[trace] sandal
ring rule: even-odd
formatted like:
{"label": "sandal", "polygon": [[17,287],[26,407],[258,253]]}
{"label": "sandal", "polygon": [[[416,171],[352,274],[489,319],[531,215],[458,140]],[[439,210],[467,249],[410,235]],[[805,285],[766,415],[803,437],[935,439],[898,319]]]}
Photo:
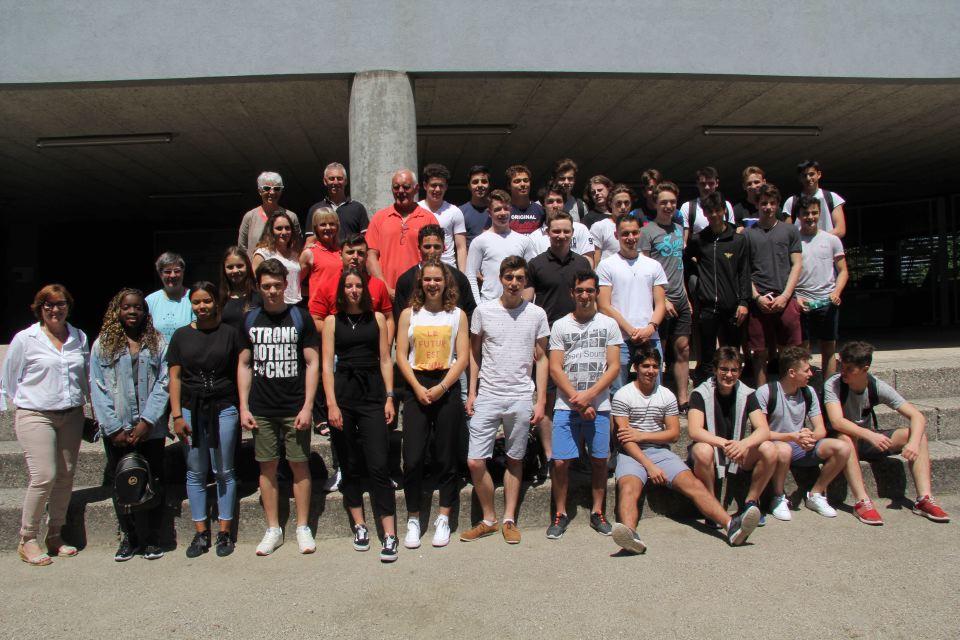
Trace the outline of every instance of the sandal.
{"label": "sandal", "polygon": [[64,542],[60,535],[48,536],[45,541],[45,542],[49,555],[61,557],[72,557],[78,555],[78,550],[75,546],[67,544]]}
{"label": "sandal", "polygon": [[39,547],[39,545],[35,539],[29,540],[21,540],[18,544],[17,552],[22,561],[32,566],[46,566],[52,564],[52,560],[47,553],[41,553],[31,557],[27,553],[24,547],[24,545],[32,541]]}

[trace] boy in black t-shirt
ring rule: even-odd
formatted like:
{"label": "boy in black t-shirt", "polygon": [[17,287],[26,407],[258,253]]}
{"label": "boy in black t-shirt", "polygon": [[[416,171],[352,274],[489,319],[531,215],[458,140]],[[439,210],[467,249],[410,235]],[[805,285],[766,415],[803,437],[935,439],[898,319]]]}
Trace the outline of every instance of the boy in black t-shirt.
{"label": "boy in black t-shirt", "polygon": [[288,270],[278,260],[268,258],[256,269],[256,278],[263,300],[262,308],[252,310],[245,315],[237,378],[239,393],[241,426],[254,432],[255,457],[260,464],[259,487],[268,528],[256,551],[259,556],[269,555],[282,544],[282,530],[279,525],[278,508],[279,495],[276,478],[280,454],[280,439],[284,440],[286,456],[293,473],[297,523],[296,534],[300,553],[313,553],[316,545],[307,523],[311,491],[311,479],[308,465],[313,402],[319,379],[319,334],[306,310],[286,304],[282,299]]}

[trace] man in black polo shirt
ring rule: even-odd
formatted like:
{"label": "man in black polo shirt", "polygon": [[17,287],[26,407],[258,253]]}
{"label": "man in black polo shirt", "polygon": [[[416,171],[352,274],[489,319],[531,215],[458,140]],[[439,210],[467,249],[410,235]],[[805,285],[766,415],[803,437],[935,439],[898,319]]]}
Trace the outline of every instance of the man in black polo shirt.
{"label": "man in black polo shirt", "polygon": [[[524,291],[524,298],[533,302],[545,310],[550,325],[574,310],[575,301],[570,292],[575,274],[581,271],[593,269],[590,262],[581,255],[571,250],[571,243],[573,235],[573,219],[570,213],[562,210],[552,214],[548,228],[551,247],[528,262],[528,272],[527,287]],[[552,457],[552,413],[556,398],[556,385],[551,381],[548,386],[545,418],[538,424],[538,431],[548,464]]]}
{"label": "man in black polo shirt", "polygon": [[[439,260],[444,250],[444,233],[441,226],[434,224],[423,226],[418,234],[418,246],[421,258],[421,262],[400,275],[397,281],[393,306],[393,314],[398,323],[400,314],[408,305],[409,300],[412,295],[422,263],[431,258]],[[457,306],[464,311],[469,319],[476,307],[476,303],[466,277],[463,273],[447,264],[451,272],[459,291]]]}
{"label": "man in black polo shirt", "polygon": [[310,207],[307,220],[312,220],[313,213],[317,208],[326,207],[335,210],[340,221],[339,240],[341,242],[352,235],[365,232],[369,222],[368,212],[362,203],[353,200],[346,195],[347,176],[345,167],[337,162],[332,162],[324,168],[323,179],[326,192],[326,196],[318,202]]}

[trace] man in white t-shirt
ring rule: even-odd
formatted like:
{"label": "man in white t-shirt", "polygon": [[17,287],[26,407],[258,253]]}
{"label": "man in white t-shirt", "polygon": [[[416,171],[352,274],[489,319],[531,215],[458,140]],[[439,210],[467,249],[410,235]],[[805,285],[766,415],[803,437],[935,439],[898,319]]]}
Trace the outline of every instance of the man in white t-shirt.
{"label": "man in white t-shirt", "polygon": [[667,277],[661,265],[654,260],[640,254],[638,247],[641,231],[640,217],[629,214],[621,217],[617,222],[617,231],[620,248],[619,252],[601,261],[597,268],[599,281],[598,307],[600,312],[614,319],[620,327],[624,343],[621,347],[620,374],[610,387],[613,394],[629,381],[631,354],[640,342],[649,341],[662,353],[658,331],[665,314]]}
{"label": "man in white t-shirt", "polygon": [[582,439],[590,455],[592,500],[590,526],[601,534],[610,535],[613,529],[604,516],[604,501],[610,440],[610,385],[619,374],[620,346],[623,342],[619,328],[613,319],[598,312],[596,305],[599,278],[593,271],[581,271],[574,276],[570,295],[576,304],[574,311],[556,321],[551,330],[549,359],[551,377],[557,387],[552,436],[553,465],[552,488],[556,511],[546,535],[550,539],[560,539],[569,524],[566,508],[570,464],[580,456],[579,444]]}
{"label": "man in white t-shirt", "polygon": [[[490,205],[491,227],[476,237],[470,245],[467,255],[465,274],[470,284],[474,299],[478,303],[496,299],[502,294],[502,287],[498,276],[500,265],[505,258],[515,255],[529,260],[536,255],[532,249],[529,237],[514,231],[510,228],[511,211],[510,196],[504,190],[494,190],[490,195]],[[482,277],[482,287],[479,281]]]}
{"label": "man in white t-shirt", "polygon": [[797,167],[798,179],[801,186],[801,194],[787,198],[783,205],[781,219],[793,221],[797,226],[801,225],[799,218],[800,211],[799,196],[807,195],[817,198],[821,202],[819,228],[840,238],[844,238],[846,231],[846,225],[844,205],[846,201],[839,194],[825,190],[820,187],[822,172],[819,162],[812,160],[800,163]]}
{"label": "man in white t-shirt", "polygon": [[[702,204],[703,199],[718,189],[720,183],[718,170],[713,167],[707,166],[696,170],[696,183],[699,194],[698,198],[682,204],[679,209],[683,227],[685,244],[689,237],[709,226]],[[730,224],[734,224],[734,217],[733,206],[729,201],[725,201],[726,216],[725,221]]]}
{"label": "man in white t-shirt", "polygon": [[819,199],[812,196],[802,195],[799,200],[800,211],[799,216],[802,253],[802,264],[800,276],[795,289],[795,296],[799,305],[803,346],[808,349],[814,340],[819,340],[823,375],[827,379],[836,372],[836,361],[835,357],[838,334],[839,308],[842,293],[848,281],[848,273],[843,245],[839,237],[819,229],[819,221],[821,214]]}
{"label": "man in white t-shirt", "polygon": [[445,248],[440,260],[462,272],[465,268],[467,252],[466,229],[463,213],[458,207],[444,200],[450,177],[450,172],[444,165],[433,163],[424,167],[422,177],[426,198],[417,204],[422,207],[432,212],[437,219],[445,234]]}
{"label": "man in white t-shirt", "polygon": [[[500,264],[499,277],[503,292],[499,298],[482,303],[475,310],[471,320],[471,348],[476,367],[471,367],[466,413],[470,416],[468,462],[475,493],[482,512],[482,521],[460,535],[461,541],[472,541],[495,533],[498,529],[494,503],[494,485],[486,462],[492,455],[499,425],[503,425],[507,467],[504,477],[504,506],[502,534],[508,544],[518,544],[521,537],[515,521],[521,485],[523,461],[529,437],[529,428],[542,420],[545,413],[548,362],[546,353],[550,331],[545,310],[522,298],[527,278],[527,263],[522,257],[510,256]],[[535,384],[531,377],[536,362]]]}
{"label": "man in white t-shirt", "polygon": [[[552,183],[541,191],[540,196],[546,216],[543,226],[529,235],[533,254],[537,256],[550,248],[550,237],[548,229],[550,222],[558,212],[564,211],[564,192],[558,184]],[[571,238],[570,250],[584,256],[593,265],[594,251],[593,238],[590,232],[584,224],[573,220],[573,234]]]}
{"label": "man in white t-shirt", "polygon": [[[635,192],[627,185],[620,183],[612,187],[607,199],[611,213],[610,217],[597,222],[589,229],[593,238],[594,256],[593,264],[598,266],[601,260],[617,253],[620,247],[616,232],[616,223],[618,219],[631,211],[635,200]],[[641,220],[641,227],[645,222]]]}

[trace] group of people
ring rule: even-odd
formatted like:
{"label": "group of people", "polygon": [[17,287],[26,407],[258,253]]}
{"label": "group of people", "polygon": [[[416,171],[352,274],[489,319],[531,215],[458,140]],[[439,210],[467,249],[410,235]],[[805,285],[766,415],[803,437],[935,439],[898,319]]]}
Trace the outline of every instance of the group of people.
{"label": "group of people", "polygon": [[[444,200],[451,173],[440,164],[423,170],[424,200],[417,202],[420,184],[413,170],[401,169],[392,178],[393,203],[369,219],[363,205],[346,196],[346,169],[336,162],[324,168],[325,198],[311,208],[305,234],[297,215],[280,206],[283,178],[269,171],[257,177],[262,204],[244,215],[237,244],[222,255],[220,281],[184,286],[185,262],[168,251],[155,264],[163,288],[149,295],[124,287],[110,301],[95,343],[66,321],[74,301],[62,285],[46,285],[31,305],[38,322],[15,335],[0,373],[0,402],[12,401],[30,478],[23,509],[19,557],[35,566],[78,553],[61,536],[89,400],[112,467],[131,451],[141,455],[162,495],[164,442],[170,430],[183,442],[190,513],[197,530],[185,554],[232,554],[237,501],[235,454],[242,429],[252,431],[266,529],[256,555],[271,555],[282,543],[277,475],[281,456],[290,464],[299,552],[317,549],[308,522],[312,482],[309,464],[312,431],[330,435],[356,551],[372,545],[362,497],[366,477],[383,533],[380,560],[397,560],[396,487],[389,470],[389,430],[402,414],[402,486],[407,510],[403,547],[421,546],[427,460],[440,495],[431,544],[448,545],[464,454],[482,518],[458,537],[469,542],[500,532],[508,544],[522,541],[517,521],[524,457],[534,426],[550,472],[555,511],[545,535],[556,540],[567,530],[570,469],[584,453],[590,462],[592,498],[589,525],[631,553],[647,549],[636,532],[640,494],[648,481],[681,492],[737,546],[766,521],[760,498],[768,488],[774,497],[765,511],[781,521],[793,517],[783,484],[791,466],[823,466],[803,503],[821,515],[834,518],[826,486],[843,472],[856,501],[855,515],[868,524],[883,524],[864,487],[859,461],[901,453],[909,462],[918,492],[914,511],[936,522],[950,519],[932,497],[925,417],[890,386],[869,374],[873,347],[860,341],[843,346],[836,369],[837,311],[845,282],[843,198],[818,187],[822,171],[815,161],[799,165],[801,193],[785,201],[757,166],[743,170],[746,200],[734,207],[718,192],[719,176],[710,166],[697,171],[698,198],[680,204],[678,188],[653,169],[642,173],[643,197],[603,176],[590,177],[582,200],[572,195],[578,166],[567,159],[557,162],[552,181],[532,199],[530,169],[516,164],[505,172],[509,190],[491,189],[491,171],[480,165],[469,170],[470,201],[458,207]],[[115,503],[122,538],[114,559],[159,558],[163,498],[135,511]],[[750,474],[746,499],[732,516],[716,498],[716,484],[738,473]],[[501,431],[505,456],[503,513],[497,517],[489,462]],[[873,412],[883,403],[907,418],[910,427],[881,431]],[[808,345],[818,340],[825,377],[822,399],[810,384],[813,373]],[[614,466],[618,491],[616,523],[603,510],[609,466]],[[680,437],[680,415],[687,415],[691,444],[685,461],[669,448]],[[216,481],[216,537],[212,533],[205,481],[211,469]],[[691,393],[689,375],[691,336],[697,334],[700,354]],[[49,513],[45,545],[38,543],[43,511]],[[756,390],[740,379],[749,359]],[[660,382],[670,361],[673,390]],[[777,377],[768,382],[769,362],[778,362]]]}

